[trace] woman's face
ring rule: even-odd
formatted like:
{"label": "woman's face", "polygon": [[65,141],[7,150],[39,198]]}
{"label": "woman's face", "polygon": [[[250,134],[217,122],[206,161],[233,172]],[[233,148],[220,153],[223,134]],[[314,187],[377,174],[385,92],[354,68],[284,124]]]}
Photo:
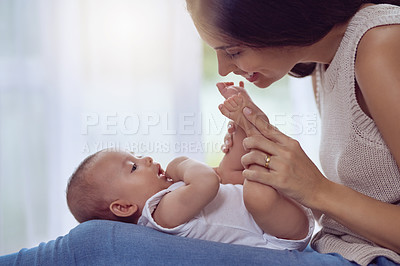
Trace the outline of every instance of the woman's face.
{"label": "woman's face", "polygon": [[261,88],[265,88],[277,81],[287,74],[297,63],[301,61],[301,53],[302,49],[297,47],[279,47],[257,48],[252,48],[245,46],[241,46],[234,43],[226,43],[217,38],[218,34],[208,33],[214,31],[207,31],[207,33],[200,30],[198,31],[203,40],[216,51],[218,62],[218,71],[221,76],[225,76],[232,72],[237,75],[241,75],[249,81]]}

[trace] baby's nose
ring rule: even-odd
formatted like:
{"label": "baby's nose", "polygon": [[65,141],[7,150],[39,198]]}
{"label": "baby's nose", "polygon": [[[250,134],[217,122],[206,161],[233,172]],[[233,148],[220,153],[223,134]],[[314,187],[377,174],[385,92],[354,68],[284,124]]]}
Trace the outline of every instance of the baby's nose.
{"label": "baby's nose", "polygon": [[148,165],[151,165],[153,163],[153,159],[150,157],[145,157],[143,158]]}

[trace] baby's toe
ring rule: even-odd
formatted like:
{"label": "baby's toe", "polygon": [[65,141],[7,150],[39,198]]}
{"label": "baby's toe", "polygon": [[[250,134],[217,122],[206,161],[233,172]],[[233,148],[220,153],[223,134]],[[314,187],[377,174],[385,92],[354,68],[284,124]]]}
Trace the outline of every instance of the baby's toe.
{"label": "baby's toe", "polygon": [[242,105],[244,101],[243,97],[240,93],[239,95],[234,95],[236,96],[231,97],[234,102],[236,106],[242,106]]}
{"label": "baby's toe", "polygon": [[231,112],[227,106],[225,102],[222,104],[221,104],[218,106],[220,111],[225,117],[230,118],[231,118]]}

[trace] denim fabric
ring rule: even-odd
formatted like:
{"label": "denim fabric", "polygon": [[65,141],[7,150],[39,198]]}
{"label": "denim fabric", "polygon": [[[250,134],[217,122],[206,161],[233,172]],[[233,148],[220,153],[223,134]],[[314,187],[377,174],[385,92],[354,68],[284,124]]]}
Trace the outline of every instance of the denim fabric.
{"label": "denim fabric", "polygon": [[[272,265],[276,266],[285,265],[307,266],[318,265],[357,265],[344,259],[339,254],[320,254],[309,248],[302,252],[296,251],[281,251],[243,246],[218,243],[167,235],[146,227],[110,221],[90,221],[80,225],[73,229],[65,236],[49,242],[41,244],[37,247],[30,249],[23,249],[16,253],[0,257],[0,265],[94,265],[98,266],[105,265],[229,265]],[[374,261],[378,265],[396,265],[381,257]]]}

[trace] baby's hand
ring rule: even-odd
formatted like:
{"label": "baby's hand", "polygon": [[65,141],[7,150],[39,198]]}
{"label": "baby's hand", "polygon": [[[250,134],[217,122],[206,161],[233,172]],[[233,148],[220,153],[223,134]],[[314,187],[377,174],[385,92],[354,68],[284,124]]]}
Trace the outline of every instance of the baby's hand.
{"label": "baby's hand", "polygon": [[168,165],[166,169],[166,173],[165,173],[167,178],[171,178],[174,182],[183,181],[182,179],[183,177],[183,171],[182,166],[180,166],[182,162],[188,159],[188,158],[184,156],[180,156],[172,160]]}

